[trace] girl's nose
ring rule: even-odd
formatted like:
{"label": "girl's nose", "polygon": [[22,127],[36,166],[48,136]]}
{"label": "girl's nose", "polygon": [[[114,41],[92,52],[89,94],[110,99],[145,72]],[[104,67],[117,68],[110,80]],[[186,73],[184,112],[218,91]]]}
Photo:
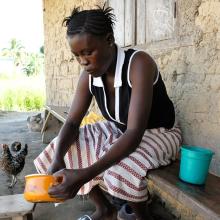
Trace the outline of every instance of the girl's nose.
{"label": "girl's nose", "polygon": [[79,57],[80,65],[84,66],[88,65],[88,60],[83,57]]}

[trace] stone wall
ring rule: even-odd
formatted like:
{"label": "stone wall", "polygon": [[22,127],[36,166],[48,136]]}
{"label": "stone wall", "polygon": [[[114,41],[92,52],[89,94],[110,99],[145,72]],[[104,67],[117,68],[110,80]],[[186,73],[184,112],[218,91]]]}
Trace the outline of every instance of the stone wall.
{"label": "stone wall", "polygon": [[[216,152],[211,165],[211,172],[220,176],[220,71],[220,1],[218,0],[177,0],[177,23],[176,34],[174,39],[152,43],[141,47],[146,50],[157,60],[162,76],[165,81],[169,95],[175,103],[177,116],[183,131],[184,139],[184,144],[201,145],[212,149]],[[88,1],[84,0],[67,0],[63,1],[53,0],[44,0],[45,46],[46,61],[45,59],[47,104],[60,105],[69,105],[71,101],[77,81],[79,72],[79,65],[74,61],[70,62],[71,55],[65,37],[65,28],[60,27],[63,18],[70,14],[71,9],[75,6],[81,6],[84,8],[89,8],[104,1],[92,0]]]}

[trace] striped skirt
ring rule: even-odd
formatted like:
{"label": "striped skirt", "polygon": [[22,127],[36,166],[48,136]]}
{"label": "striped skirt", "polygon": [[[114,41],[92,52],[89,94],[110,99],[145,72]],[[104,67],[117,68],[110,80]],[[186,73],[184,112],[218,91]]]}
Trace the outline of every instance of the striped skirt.
{"label": "striped skirt", "polygon": [[[171,129],[160,128],[154,129],[147,129],[144,134],[141,142],[135,151],[115,165],[114,165],[81,187],[78,193],[80,195],[88,194],[94,186],[99,185],[104,190],[113,196],[127,201],[138,202],[148,200],[148,192],[147,188],[146,175],[149,170],[168,165],[173,160],[175,160],[181,143],[181,132],[178,127],[174,127]],[[96,162],[100,158],[109,150],[114,142],[123,134],[115,125],[114,123],[107,121],[103,121],[93,124],[86,125],[80,129],[79,136],[75,143],[71,145],[64,159],[66,166],[66,168],[71,169],[85,168]],[[46,173],[46,172],[52,161],[56,146],[56,137],[34,161],[36,168],[39,173]]]}

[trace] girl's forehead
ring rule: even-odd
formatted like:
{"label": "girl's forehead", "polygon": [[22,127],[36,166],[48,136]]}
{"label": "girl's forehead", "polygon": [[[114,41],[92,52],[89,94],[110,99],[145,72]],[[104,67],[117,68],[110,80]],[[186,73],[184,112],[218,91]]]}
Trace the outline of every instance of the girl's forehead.
{"label": "girl's forehead", "polygon": [[101,44],[102,43],[102,39],[99,37],[91,34],[85,33],[79,33],[81,34],[76,34],[72,36],[68,36],[67,38],[69,43],[71,47],[72,48],[91,47],[95,47]]}

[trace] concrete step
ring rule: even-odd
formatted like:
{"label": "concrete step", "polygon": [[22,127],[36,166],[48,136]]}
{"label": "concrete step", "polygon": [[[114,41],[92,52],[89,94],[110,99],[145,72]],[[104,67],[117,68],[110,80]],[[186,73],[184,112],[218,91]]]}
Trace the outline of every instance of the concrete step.
{"label": "concrete step", "polygon": [[23,194],[16,194],[14,195],[0,196],[0,219],[4,219],[21,220],[31,220],[32,218],[32,213],[36,204],[28,202],[24,199]]}
{"label": "concrete step", "polygon": [[197,185],[189,184],[184,182],[179,179],[179,162],[176,162],[171,165],[154,170],[150,171],[147,178],[150,191],[158,197],[163,201],[166,207],[171,213],[175,215],[177,219],[188,220],[220,220],[220,177],[209,174],[205,185]]}

